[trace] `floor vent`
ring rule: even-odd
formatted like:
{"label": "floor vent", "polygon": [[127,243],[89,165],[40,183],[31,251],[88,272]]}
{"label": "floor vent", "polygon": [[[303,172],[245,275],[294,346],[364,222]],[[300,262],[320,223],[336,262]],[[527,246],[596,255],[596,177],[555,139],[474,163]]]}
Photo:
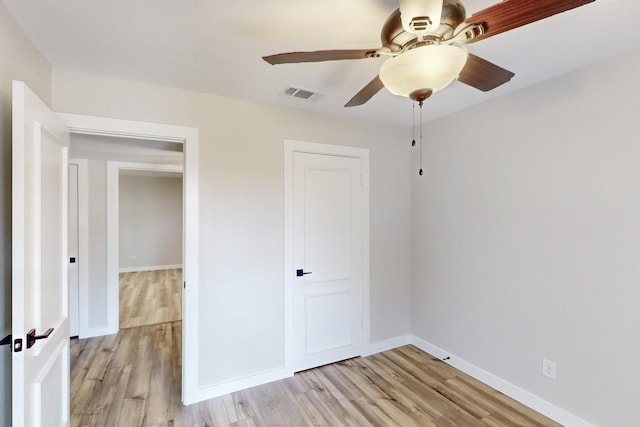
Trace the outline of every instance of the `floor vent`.
{"label": "floor vent", "polygon": [[312,91],[291,86],[289,86],[281,93],[285,96],[305,100],[317,100],[321,95],[317,92]]}

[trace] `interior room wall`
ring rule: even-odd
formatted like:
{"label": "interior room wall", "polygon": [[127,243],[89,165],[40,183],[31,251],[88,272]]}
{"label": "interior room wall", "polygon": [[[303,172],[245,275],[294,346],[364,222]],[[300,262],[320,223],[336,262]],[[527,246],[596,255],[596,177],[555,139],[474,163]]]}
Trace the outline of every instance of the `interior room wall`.
{"label": "interior room wall", "polygon": [[125,174],[121,172],[119,180],[120,211],[119,222],[119,263],[120,271],[142,271],[181,267],[182,261],[182,176],[166,176],[162,174]]}
{"label": "interior room wall", "polygon": [[[413,249],[412,330],[416,336],[587,421],[600,426],[636,426],[640,415],[637,399],[640,380],[640,341],[638,337],[640,289],[640,191],[640,158],[637,77],[640,73],[640,52],[636,51],[537,85],[425,125],[425,176],[413,178]],[[557,363],[557,381],[541,376],[542,357]]]}
{"label": "interior room wall", "polygon": [[[89,249],[87,266],[88,276],[87,298],[89,302],[87,325],[87,331],[104,330],[108,325],[108,308],[107,304],[108,298],[107,275],[107,205],[106,201],[107,183],[107,164],[105,160],[92,160],[87,161],[88,179],[88,231]],[[72,134],[71,139],[71,157],[76,159],[74,151],[74,141],[76,136]],[[89,336],[94,335],[90,332]]]}
{"label": "interior room wall", "polygon": [[376,343],[407,335],[409,331],[410,245],[410,161],[409,130],[401,127],[265,106],[204,94],[54,69],[53,74],[54,107],[57,111],[172,124],[199,128],[200,142],[200,265],[199,278],[200,324],[208,326],[201,329],[199,359],[206,361],[198,375],[202,387],[280,369],[284,364],[283,299],[283,140],[290,139],[369,148],[371,157],[371,342]]}
{"label": "interior room wall", "polygon": [[[0,207],[0,339],[11,332],[11,135],[12,129],[11,125],[12,79],[21,80],[26,82],[46,103],[50,103],[51,85],[51,68],[47,61],[26,37],[17,24],[9,14],[4,5],[0,3]],[[8,346],[2,346],[0,350],[0,425],[10,425],[11,409],[11,353]]]}

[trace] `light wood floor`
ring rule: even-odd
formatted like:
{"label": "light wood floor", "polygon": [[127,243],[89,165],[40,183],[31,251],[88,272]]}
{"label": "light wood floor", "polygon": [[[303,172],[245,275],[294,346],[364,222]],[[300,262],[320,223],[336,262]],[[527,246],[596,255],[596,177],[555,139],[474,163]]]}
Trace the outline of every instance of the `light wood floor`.
{"label": "light wood floor", "polygon": [[120,329],[175,321],[181,320],[181,299],[182,269],[169,269],[167,270],[147,271],[120,273],[119,284],[119,322]]}
{"label": "light wood floor", "polygon": [[233,426],[238,427],[261,426],[402,426],[472,427],[477,426],[559,426],[553,422],[412,346],[407,346],[364,358],[357,358],[299,373],[290,378],[227,395],[186,407],[181,405],[180,357],[181,347],[181,321],[122,330],[116,335],[72,341],[71,354],[71,426]]}

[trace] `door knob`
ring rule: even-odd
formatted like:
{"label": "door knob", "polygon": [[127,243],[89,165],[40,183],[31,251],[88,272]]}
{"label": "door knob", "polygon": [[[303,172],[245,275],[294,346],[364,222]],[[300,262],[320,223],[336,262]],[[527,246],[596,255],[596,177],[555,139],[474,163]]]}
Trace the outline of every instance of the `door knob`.
{"label": "door knob", "polygon": [[38,340],[45,339],[49,337],[54,330],[54,328],[48,328],[44,333],[40,335],[36,335],[36,333],[35,329],[31,329],[27,334],[27,349],[31,348],[35,343]]}
{"label": "door knob", "polygon": [[312,274],[312,272],[304,272],[304,270],[303,269],[299,269],[297,270],[296,271],[296,276],[299,277],[300,277],[304,275]]}

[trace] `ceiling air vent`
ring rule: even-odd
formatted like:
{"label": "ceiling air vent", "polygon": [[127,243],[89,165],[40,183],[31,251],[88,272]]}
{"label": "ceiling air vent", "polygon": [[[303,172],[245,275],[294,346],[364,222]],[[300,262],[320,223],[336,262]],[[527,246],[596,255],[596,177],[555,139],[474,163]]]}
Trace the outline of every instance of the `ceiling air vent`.
{"label": "ceiling air vent", "polygon": [[320,95],[319,93],[312,91],[291,86],[288,86],[281,94],[288,97],[295,98],[305,100],[317,100]]}

